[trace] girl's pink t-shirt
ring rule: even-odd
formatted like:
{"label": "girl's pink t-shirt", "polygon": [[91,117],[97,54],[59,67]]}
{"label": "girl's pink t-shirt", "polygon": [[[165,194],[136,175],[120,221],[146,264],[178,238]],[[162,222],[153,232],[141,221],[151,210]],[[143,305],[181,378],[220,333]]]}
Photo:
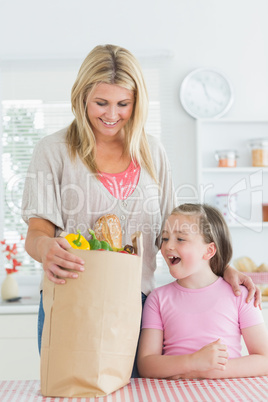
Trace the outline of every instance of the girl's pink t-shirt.
{"label": "girl's pink t-shirt", "polygon": [[140,174],[140,167],[136,162],[131,161],[131,162],[127,169],[123,172],[112,174],[103,172],[99,174],[99,179],[109,192],[117,199],[123,200],[129,197],[134,191],[136,187],[139,180]]}
{"label": "girl's pink t-shirt", "polygon": [[248,292],[244,286],[240,286],[241,296],[235,296],[230,285],[220,277],[216,282],[204,288],[196,289],[189,289],[180,286],[176,281],[164,286],[154,289],[147,298],[143,311],[142,322],[142,328],[146,328],[159,329],[163,331],[163,355],[181,355],[193,353],[209,343],[213,342],[220,338],[223,344],[227,345],[229,357],[234,358],[241,356],[241,329],[263,323],[263,317],[261,312],[258,308],[254,307],[253,300],[249,303],[245,303]]}

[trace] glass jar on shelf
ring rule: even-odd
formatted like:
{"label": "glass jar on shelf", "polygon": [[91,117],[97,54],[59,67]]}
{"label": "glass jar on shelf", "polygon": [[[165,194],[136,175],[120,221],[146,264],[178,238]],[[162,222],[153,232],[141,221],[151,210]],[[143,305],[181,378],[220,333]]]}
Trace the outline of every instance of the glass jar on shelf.
{"label": "glass jar on shelf", "polygon": [[236,193],[232,194],[228,194],[222,193],[224,194],[216,194],[216,201],[215,199],[216,206],[221,212],[226,220],[227,224],[231,224],[236,223],[235,214],[236,216],[237,208],[237,195]]}
{"label": "glass jar on shelf", "polygon": [[268,222],[268,203],[263,203],[262,206],[262,218],[263,222]]}
{"label": "glass jar on shelf", "polygon": [[251,150],[252,162],[252,166],[257,167],[268,167],[268,137],[266,138],[261,138],[250,140],[249,145],[249,146]]}
{"label": "glass jar on shelf", "polygon": [[218,167],[235,167],[237,166],[237,162],[238,154],[236,150],[228,149],[224,150],[219,150],[215,151],[215,157],[218,162]]}

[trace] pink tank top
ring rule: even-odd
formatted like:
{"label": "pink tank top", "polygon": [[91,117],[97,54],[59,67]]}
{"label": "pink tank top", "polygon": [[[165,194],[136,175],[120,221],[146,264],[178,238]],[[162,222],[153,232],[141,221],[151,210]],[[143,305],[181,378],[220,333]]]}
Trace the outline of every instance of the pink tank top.
{"label": "pink tank top", "polygon": [[134,191],[136,187],[139,180],[140,172],[140,167],[137,163],[135,164],[132,160],[127,169],[123,172],[112,174],[103,172],[99,174],[99,179],[106,188],[114,197],[118,199],[123,200],[129,197]]}

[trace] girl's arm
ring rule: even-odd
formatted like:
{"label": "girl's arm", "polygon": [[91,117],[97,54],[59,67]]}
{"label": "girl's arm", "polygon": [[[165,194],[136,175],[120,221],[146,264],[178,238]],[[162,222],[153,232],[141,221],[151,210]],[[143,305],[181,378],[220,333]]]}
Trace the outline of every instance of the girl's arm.
{"label": "girl's arm", "polygon": [[37,261],[42,263],[45,272],[50,280],[58,284],[62,284],[65,283],[64,278],[77,278],[77,273],[76,273],[61,269],[61,267],[79,271],[83,270],[83,262],[81,259],[66,251],[70,246],[67,240],[63,238],[55,238],[55,226],[50,221],[39,218],[30,218],[25,244],[25,249],[30,256]]}
{"label": "girl's arm", "polygon": [[261,324],[242,329],[242,333],[246,346],[247,346],[249,355],[228,360],[225,371],[213,370],[205,372],[198,372],[186,373],[180,378],[223,378],[246,377],[268,375],[268,332],[264,324]]}
{"label": "girl's arm", "polygon": [[157,378],[168,378],[174,376],[179,378],[181,374],[197,370],[200,371],[212,370],[219,371],[225,370],[225,366],[227,361],[228,355],[226,350],[226,346],[221,344],[219,339],[216,341],[207,345],[195,353],[186,355],[162,355],[163,341],[163,331],[158,329],[142,329],[139,345],[138,356],[138,368],[139,372],[142,377]]}
{"label": "girl's arm", "polygon": [[255,285],[251,279],[251,278],[244,274],[229,266],[228,265],[224,272],[224,280],[229,283],[232,287],[234,294],[238,296],[241,294],[239,287],[239,285],[243,285],[248,289],[247,304],[253,297],[255,298],[254,303],[255,307],[259,306],[260,310],[261,308],[261,293],[259,288],[255,286]]}

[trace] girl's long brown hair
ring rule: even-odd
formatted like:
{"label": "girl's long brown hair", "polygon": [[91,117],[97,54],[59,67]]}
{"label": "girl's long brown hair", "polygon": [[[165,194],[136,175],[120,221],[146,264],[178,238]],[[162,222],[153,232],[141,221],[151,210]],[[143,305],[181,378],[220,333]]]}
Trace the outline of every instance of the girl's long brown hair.
{"label": "girl's long brown hair", "polygon": [[218,209],[207,204],[196,204],[186,203],[175,208],[171,213],[171,215],[181,214],[189,216],[196,216],[198,220],[199,230],[206,244],[214,242],[216,249],[216,253],[209,261],[212,271],[219,276],[223,276],[224,272],[232,257],[232,246],[230,233],[224,217]]}

